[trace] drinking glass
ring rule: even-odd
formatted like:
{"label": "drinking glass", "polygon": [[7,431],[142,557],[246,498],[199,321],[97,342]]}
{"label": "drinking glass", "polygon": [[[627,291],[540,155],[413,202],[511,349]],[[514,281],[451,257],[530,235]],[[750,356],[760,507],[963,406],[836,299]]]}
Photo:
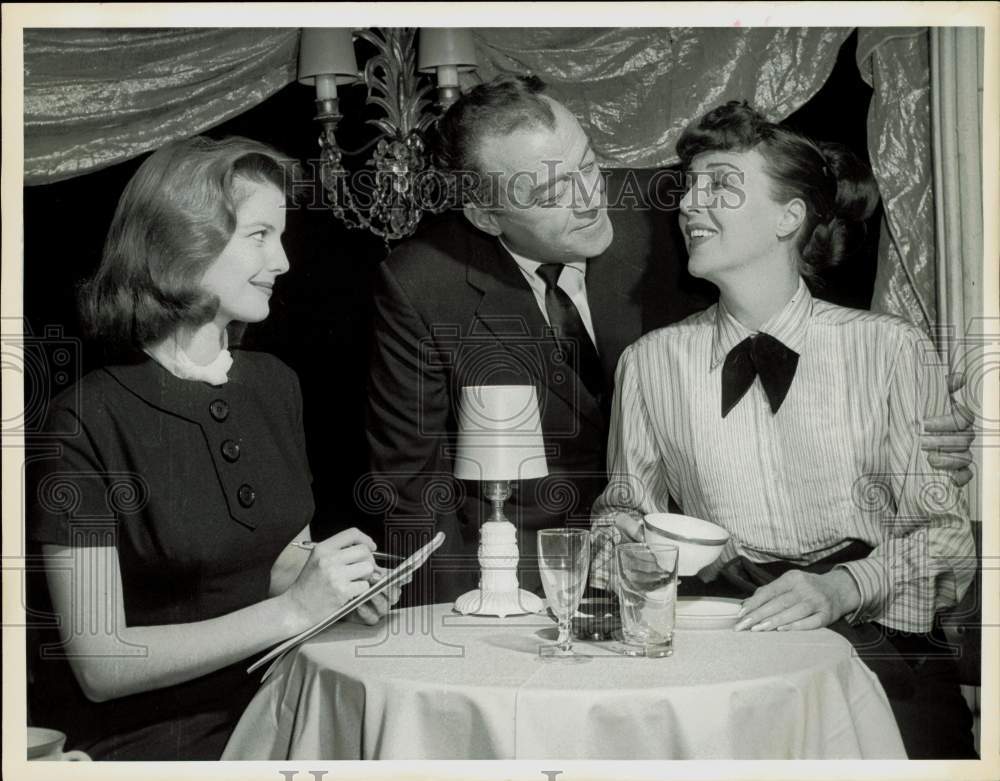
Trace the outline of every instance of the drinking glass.
{"label": "drinking glass", "polygon": [[672,655],[672,638],[674,629],[677,593],[678,552],[677,546],[660,543],[626,543],[615,547],[616,587],[620,603],[624,654],[634,656],[665,657]]}
{"label": "drinking glass", "polygon": [[556,644],[541,646],[538,652],[543,659],[562,659],[570,661],[586,661],[586,657],[576,654],[572,648],[571,622],[581,600],[586,584],[590,560],[590,535],[588,530],[578,529],[548,529],[538,531],[538,557],[540,574],[549,607],[557,619],[559,632]]}

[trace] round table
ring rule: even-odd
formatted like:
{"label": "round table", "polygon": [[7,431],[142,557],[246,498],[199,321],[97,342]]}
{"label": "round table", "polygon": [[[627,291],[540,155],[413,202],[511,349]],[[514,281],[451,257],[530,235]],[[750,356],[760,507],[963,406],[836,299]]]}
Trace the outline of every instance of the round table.
{"label": "round table", "polygon": [[305,644],[283,660],[249,705],[228,743],[223,759],[503,759],[906,758],[888,701],[875,675],[855,656],[849,642],[828,629],[789,633],[676,630],[674,656],[662,659],[638,659],[614,654],[605,643],[577,643],[577,648],[592,657],[580,664],[539,660],[538,646],[555,640],[555,625],[545,616],[490,618],[456,615],[449,604],[396,610],[376,628],[343,622]]}

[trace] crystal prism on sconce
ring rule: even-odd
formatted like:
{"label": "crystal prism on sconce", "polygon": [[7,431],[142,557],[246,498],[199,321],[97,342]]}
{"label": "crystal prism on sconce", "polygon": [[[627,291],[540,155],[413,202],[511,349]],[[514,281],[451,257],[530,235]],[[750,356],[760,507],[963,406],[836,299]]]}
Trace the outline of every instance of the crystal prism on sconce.
{"label": "crystal prism on sconce", "polygon": [[[343,28],[311,28],[302,30],[299,65],[299,82],[316,86],[316,119],[320,124],[320,177],[333,214],[350,228],[365,229],[389,242],[412,235],[424,213],[441,213],[454,202],[453,182],[432,167],[425,150],[426,133],[439,116],[427,95],[432,86],[418,84],[416,28],[377,28],[357,30],[355,34],[375,48],[360,77],[368,88],[367,104],[379,107],[385,116],[366,121],[380,132],[373,154],[357,177],[367,185],[361,189],[343,164],[343,153],[336,140],[336,130],[341,118],[337,97],[337,87],[359,81],[351,31]],[[437,111],[445,109],[458,97],[458,72],[476,68],[470,31],[450,28],[434,28],[421,33],[420,71],[437,73]]]}

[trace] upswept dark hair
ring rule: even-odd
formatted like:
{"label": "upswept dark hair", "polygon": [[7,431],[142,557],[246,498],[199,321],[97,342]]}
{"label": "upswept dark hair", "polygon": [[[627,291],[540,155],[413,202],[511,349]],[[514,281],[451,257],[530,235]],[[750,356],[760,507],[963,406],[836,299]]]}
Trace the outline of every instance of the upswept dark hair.
{"label": "upswept dark hair", "polygon": [[781,203],[800,197],[807,207],[807,216],[797,238],[800,273],[813,282],[819,273],[838,264],[851,244],[853,235],[873,212],[879,200],[878,190],[869,167],[848,148],[840,144],[813,141],[798,132],[768,121],[745,101],[731,101],[710,111],[685,129],[676,146],[683,170],[689,170],[694,156],[711,151],[746,151],[755,148],[766,161],[766,170],[772,179],[771,196]]}
{"label": "upswept dark hair", "polygon": [[265,144],[237,136],[216,141],[202,136],[165,144],[142,163],[122,193],[107,236],[100,265],[94,277],[82,285],[79,294],[81,318],[88,335],[102,340],[111,352],[137,351],[161,340],[182,324],[198,326],[213,319],[219,306],[218,298],[198,286],[205,270],[222,252],[236,228],[236,211],[245,196],[236,179],[272,184],[288,195],[293,177],[285,175],[295,167],[287,158]]}
{"label": "upswept dark hair", "polygon": [[491,136],[504,136],[524,127],[539,126],[551,129],[555,126],[556,118],[549,103],[541,97],[546,85],[537,76],[522,76],[500,75],[465,92],[437,122],[434,150],[438,166],[456,177],[463,200],[483,193],[489,179],[480,159],[480,149],[484,139]]}

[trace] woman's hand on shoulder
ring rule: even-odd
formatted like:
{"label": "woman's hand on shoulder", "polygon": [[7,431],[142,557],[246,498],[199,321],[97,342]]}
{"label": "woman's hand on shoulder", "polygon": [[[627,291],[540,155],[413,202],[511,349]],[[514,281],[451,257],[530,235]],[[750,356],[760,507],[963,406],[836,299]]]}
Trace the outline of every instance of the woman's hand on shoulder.
{"label": "woman's hand on shoulder", "polygon": [[371,538],[356,528],[350,528],[314,545],[309,557],[295,581],[282,596],[287,602],[302,630],[326,617],[340,606],[367,590],[376,567],[372,553],[377,547]]}

